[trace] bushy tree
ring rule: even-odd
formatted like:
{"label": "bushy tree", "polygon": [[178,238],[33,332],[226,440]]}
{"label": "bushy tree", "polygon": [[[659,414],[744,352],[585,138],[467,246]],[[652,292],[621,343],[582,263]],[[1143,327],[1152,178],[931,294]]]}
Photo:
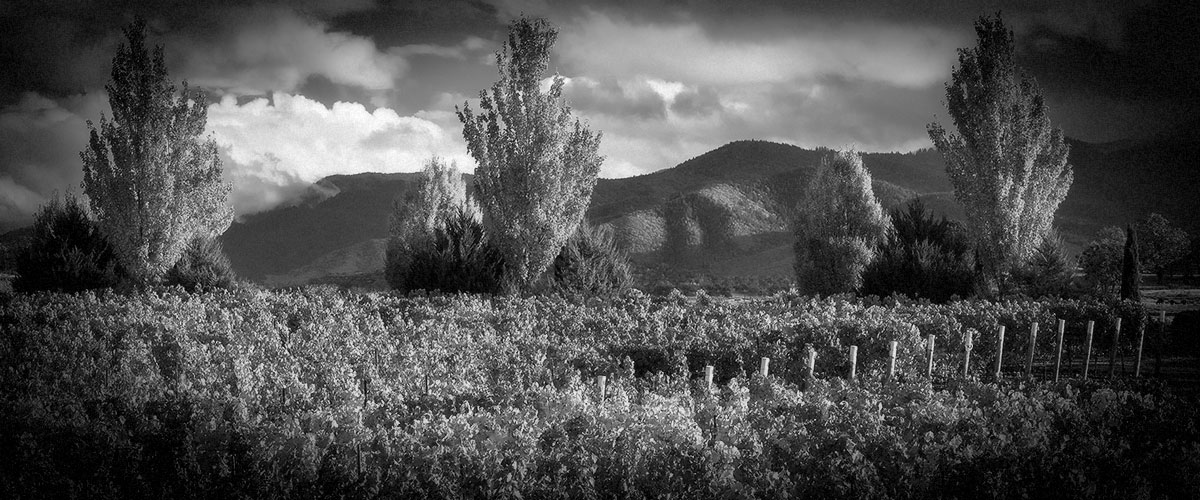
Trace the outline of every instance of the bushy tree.
{"label": "bushy tree", "polygon": [[89,123],[90,144],[81,154],[84,167],[83,186],[102,231],[113,246],[122,265],[135,281],[156,282],[178,259],[183,249],[195,235],[215,236],[227,229],[232,220],[232,211],[226,200],[230,187],[222,179],[216,141],[200,138],[205,129],[207,106],[202,93],[189,93],[186,81],[179,97],[168,79],[161,45],[150,52],[145,45],[145,23],[140,19],[124,30],[128,44],[122,44],[113,60],[110,83],[105,86],[113,115],[110,121],[102,116],[98,128]]}
{"label": "bushy tree", "polygon": [[1031,297],[1062,296],[1070,290],[1070,286],[1075,266],[1066,251],[1065,245],[1057,231],[1052,230],[1044,238],[1042,244],[1037,247],[1030,260],[1015,272],[1015,276],[1019,291]]}
{"label": "bushy tree", "polygon": [[871,188],[871,176],[863,166],[860,155],[854,151],[828,152],[822,158],[815,174],[807,188],[799,212],[795,230],[795,268],[798,286],[802,293],[824,295],[855,291],[862,284],[862,272],[872,259],[874,246],[884,238],[890,223]]}
{"label": "bushy tree", "polygon": [[1109,226],[1098,232],[1094,240],[1088,243],[1079,257],[1080,266],[1095,292],[1100,295],[1107,296],[1115,296],[1120,284],[1120,276],[1122,264],[1122,254],[1125,243],[1125,236],[1123,231],[1116,227]]}
{"label": "bushy tree", "polygon": [[576,293],[595,296],[617,294],[630,288],[634,282],[629,262],[625,253],[618,248],[610,232],[582,223],[555,259],[552,267],[555,286],[561,293]]}
{"label": "bushy tree", "polygon": [[958,132],[950,133],[937,123],[929,124],[928,131],[934,144],[945,160],[956,199],[964,207],[967,223],[985,278],[1004,288],[1010,273],[1027,262],[1050,229],[1054,213],[1065,198],[1073,179],[1071,167],[1067,163],[1069,149],[1060,130],[1051,128],[1046,106],[1036,81],[1019,69],[1014,62],[1013,36],[998,14],[994,19],[981,18],[974,24],[979,41],[975,48],[958,50],[958,66],[952,70],[952,81],[946,84],[946,106]]}
{"label": "bushy tree", "polygon": [[974,259],[966,235],[957,224],[943,217],[935,219],[919,198],[914,198],[906,207],[893,209],[890,217],[892,224],[887,236],[876,250],[875,258],[864,271],[861,293],[865,295],[887,296],[896,293],[915,298],[922,298],[937,302],[946,302],[956,296],[967,297],[974,289]]}
{"label": "bushy tree", "polygon": [[471,213],[477,210],[468,200],[467,191],[462,175],[455,164],[447,163],[440,158],[434,156],[425,165],[415,186],[393,204],[393,211],[389,219],[389,238],[385,260],[385,276],[392,289],[407,290],[407,272],[411,265],[411,256],[416,249],[428,244],[437,229],[444,228],[449,220],[461,210],[466,210]]}
{"label": "bushy tree", "polygon": [[1187,255],[1191,244],[1189,234],[1184,230],[1175,226],[1161,214],[1152,213],[1137,224],[1137,231],[1140,239],[1138,248],[1141,267],[1156,274],[1158,280],[1161,285],[1167,269]]}
{"label": "bushy tree", "polygon": [[406,193],[402,200],[397,200],[393,205],[393,212],[389,222],[390,233],[393,238],[405,239],[431,233],[435,229],[441,226],[463,206],[468,206],[468,197],[467,188],[457,164],[445,162],[442,158],[434,156],[427,161],[414,188]]}
{"label": "bushy tree", "polygon": [[1122,265],[1120,298],[1123,300],[1140,301],[1140,273],[1139,252],[1136,228],[1131,224],[1127,226]]}
{"label": "bushy tree", "polygon": [[417,183],[402,200],[396,202],[389,222],[390,234],[386,257],[385,276],[392,289],[404,292],[415,290],[437,290],[448,292],[494,293],[498,291],[503,273],[502,257],[491,242],[481,221],[479,211],[471,198],[457,166],[433,157],[425,166]]}
{"label": "bushy tree", "polygon": [[545,20],[520,18],[509,26],[507,43],[495,57],[501,78],[489,90],[481,92],[480,113],[476,115],[468,104],[456,109],[470,153],[476,161],[475,181],[484,223],[506,262],[506,291],[527,290],[547,268],[580,222],[589,202],[603,158],[597,154],[601,136],[571,117],[571,110],[562,99],[563,78],[555,75],[545,93],[539,87],[558,33]]}
{"label": "bushy tree", "polygon": [[[1139,269],[1148,269],[1158,274],[1160,283],[1167,268],[1187,256],[1191,244],[1190,239],[1185,231],[1172,225],[1166,218],[1156,213],[1152,213],[1133,226],[1138,234],[1138,259]],[[1085,274],[1098,293],[1111,296],[1117,294],[1121,284],[1124,261],[1124,252],[1127,242],[1126,231],[1114,226],[1103,228],[1094,241],[1086,246],[1080,257],[1080,264]]]}
{"label": "bushy tree", "polygon": [[201,289],[230,288],[236,284],[236,276],[219,240],[214,236],[196,235],[190,241],[175,264],[164,276],[164,284],[181,286],[191,292]]}
{"label": "bushy tree", "polygon": [[32,235],[27,247],[17,251],[15,259],[15,271],[17,275],[12,287],[17,291],[29,292],[38,291],[57,291],[72,292],[90,289],[112,287],[118,285],[123,274],[113,250],[101,233],[83,205],[72,194],[67,194],[62,201],[56,196],[43,206],[35,216]]}

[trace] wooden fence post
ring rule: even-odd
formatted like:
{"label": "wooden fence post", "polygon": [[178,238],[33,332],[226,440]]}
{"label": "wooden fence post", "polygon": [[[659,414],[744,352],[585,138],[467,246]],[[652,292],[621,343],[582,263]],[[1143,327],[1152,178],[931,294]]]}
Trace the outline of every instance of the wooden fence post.
{"label": "wooden fence post", "polygon": [[815,362],[817,355],[815,348],[810,344],[806,344],[805,348],[806,352],[806,375],[804,385],[805,390],[807,390],[815,379]]}
{"label": "wooden fence post", "polygon": [[896,354],[897,350],[898,342],[893,340],[894,341],[889,341],[889,350],[888,373],[888,380],[895,380],[895,372]]}
{"label": "wooden fence post", "polygon": [[1061,362],[1063,348],[1065,325],[1065,321],[1061,319],[1058,319],[1057,324],[1057,340],[1056,359],[1054,377],[1054,382],[1058,382],[1060,378]]}
{"label": "wooden fence post", "polygon": [[928,334],[928,352],[927,373],[927,377],[932,377],[932,373],[934,364],[934,352],[936,336],[933,334]]}
{"label": "wooden fence post", "polygon": [[1163,346],[1167,339],[1166,322],[1166,310],[1161,310],[1159,314],[1160,335],[1156,343],[1154,341],[1155,349],[1155,376],[1159,376],[1161,373],[1162,357]]}
{"label": "wooden fence post", "polygon": [[1025,374],[1026,378],[1032,378],[1032,370],[1036,347],[1037,336],[1039,328],[1039,324],[1035,322],[1032,324],[1030,332],[1029,341],[1027,363]]}
{"label": "wooden fence post", "polygon": [[1143,321],[1138,333],[1139,334],[1137,346],[1137,352],[1135,361],[1134,374],[1135,378],[1140,376],[1140,371],[1142,360],[1143,347],[1145,334],[1145,321]]}
{"label": "wooden fence post", "polygon": [[711,390],[713,385],[714,367],[711,365],[705,365],[704,373],[706,388]]}
{"label": "wooden fence post", "polygon": [[969,378],[969,369],[971,352],[973,349],[973,330],[969,329],[965,332],[964,347],[964,357],[962,375],[963,378]]}
{"label": "wooden fence post", "polygon": [[849,348],[849,380],[854,381],[856,377],[856,373],[857,355],[858,345],[851,345]]}
{"label": "wooden fence post", "polygon": [[762,357],[760,361],[760,368],[759,372],[761,377],[765,378],[768,376],[770,359],[769,357]]}
{"label": "wooden fence post", "polygon": [[1002,371],[1003,353],[1005,333],[1006,327],[1002,324],[999,328],[995,367],[995,378],[998,382],[1002,376]]}
{"label": "wooden fence post", "polygon": [[1112,345],[1112,351],[1110,355],[1110,363],[1109,378],[1115,378],[1115,365],[1119,343],[1120,334],[1121,332],[1122,318],[1118,317],[1116,319],[1115,328]]}
{"label": "wooden fence post", "polygon": [[1090,366],[1090,360],[1092,349],[1094,326],[1094,321],[1090,319],[1087,323],[1084,365],[1082,375],[1082,380],[1087,380]]}

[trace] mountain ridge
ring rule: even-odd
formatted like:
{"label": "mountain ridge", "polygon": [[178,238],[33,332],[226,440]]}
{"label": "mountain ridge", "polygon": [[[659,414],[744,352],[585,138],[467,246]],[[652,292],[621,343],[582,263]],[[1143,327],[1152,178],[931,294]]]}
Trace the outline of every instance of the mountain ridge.
{"label": "mountain ridge", "polygon": [[[598,180],[586,217],[590,224],[609,228],[638,264],[693,269],[712,274],[787,273],[790,268],[790,219],[823,150],[761,140],[742,140],[729,143],[668,168],[633,177]],[[221,238],[237,274],[254,281],[277,286],[324,281],[331,277],[377,273],[393,200],[414,186],[420,173],[364,173],[329,176],[314,183],[305,195],[284,206],[239,218]],[[1199,184],[1200,134],[1186,131],[1149,140],[1096,144],[1069,139],[1075,181],[1055,220],[1070,248],[1076,251],[1106,225],[1123,225],[1156,210],[1194,234],[1200,232],[1200,198],[1191,193]],[[921,197],[934,212],[961,220],[963,212],[956,202],[940,154],[930,148],[907,153],[863,153],[863,162],[871,173],[876,194],[886,206],[897,206],[912,197]],[[0,236],[1,243],[26,233],[20,229]]]}
{"label": "mountain ridge", "polygon": [[[743,140],[730,143],[687,160],[674,167],[632,177],[598,180],[586,217],[591,224],[608,228],[636,262],[698,269],[719,274],[758,269],[771,273],[786,272],[789,254],[791,213],[823,151],[761,140]],[[1071,247],[1077,250],[1104,225],[1119,224],[1149,210],[1159,210],[1181,223],[1180,216],[1188,211],[1187,182],[1179,183],[1171,179],[1192,179],[1186,160],[1196,145],[1183,140],[1099,145],[1070,140],[1076,180],[1055,221]],[[884,204],[892,207],[918,195],[937,213],[961,219],[962,211],[956,202],[939,153],[930,148],[908,153],[863,153],[864,163],[872,175],[875,192]],[[408,187],[416,174],[356,174],[325,179],[326,184],[339,190],[337,195],[314,206],[314,210],[336,209],[338,205],[320,206],[345,195],[357,198],[359,202],[342,204],[361,207],[355,216],[373,228],[369,238],[331,240],[346,243],[341,247],[328,250],[362,256],[362,249],[348,248],[386,236],[386,220],[391,200]],[[1148,158],[1158,166],[1147,174],[1146,168],[1127,169],[1120,166],[1136,157]],[[325,255],[311,254],[312,260],[293,266],[311,276],[314,262]],[[1143,203],[1151,192],[1169,191],[1170,196],[1155,196],[1152,204]],[[236,266],[246,259],[233,255],[239,247],[235,242],[230,255]],[[243,265],[239,272],[254,277],[254,271]],[[230,237],[248,233],[230,231]],[[277,268],[271,274],[286,275]]]}
{"label": "mountain ridge", "polygon": [[[598,180],[586,217],[589,223],[610,229],[636,263],[693,269],[715,274],[778,273],[790,270],[790,222],[793,210],[823,150],[761,140],[738,140],[681,162],[677,166],[633,177]],[[1093,144],[1069,139],[1075,181],[1055,220],[1070,248],[1077,252],[1102,226],[1123,224],[1156,209],[1195,233],[1197,221],[1184,216],[1200,211],[1200,203],[1189,199],[1189,186],[1200,186],[1200,178],[1189,158],[1200,157],[1200,151],[1187,133],[1125,144]],[[386,223],[392,200],[415,182],[416,174],[365,173],[330,177],[320,181],[326,190],[338,193],[306,208],[293,208],[293,215],[325,218],[343,224],[358,219],[358,228],[343,228],[338,235],[328,235],[322,248],[308,248],[306,261],[290,255],[268,273],[283,280],[294,270],[299,277],[320,275],[322,257],[328,270],[337,267],[337,260],[326,257],[333,252],[357,256],[359,261],[378,263],[382,260],[363,257],[386,236]],[[940,153],[929,148],[907,153],[863,153],[863,162],[871,173],[876,194],[887,207],[919,195],[934,212],[960,220],[964,214],[955,201]],[[227,250],[239,273],[260,281],[266,273],[255,272],[255,259],[238,239],[257,239],[260,248],[272,246],[269,235],[250,223],[226,233]],[[1124,166],[1139,159],[1152,164],[1130,168]],[[378,271],[359,268],[360,274]]]}

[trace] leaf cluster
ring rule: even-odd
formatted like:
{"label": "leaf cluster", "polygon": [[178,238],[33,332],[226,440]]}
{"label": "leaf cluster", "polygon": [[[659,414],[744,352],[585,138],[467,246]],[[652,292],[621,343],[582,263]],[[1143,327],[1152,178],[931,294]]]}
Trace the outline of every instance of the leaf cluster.
{"label": "leaf cluster", "polygon": [[[23,295],[0,307],[0,361],[13,369],[1,371],[0,435],[7,457],[0,465],[0,489],[6,496],[175,497],[372,497],[385,494],[425,498],[513,496],[606,498],[624,496],[905,498],[1011,496],[1052,489],[1077,498],[1195,495],[1200,443],[1197,408],[1159,390],[1097,385],[1001,385],[964,381],[936,389],[918,377],[885,382],[880,376],[882,339],[900,339],[902,359],[919,361],[921,340],[909,327],[939,332],[938,344],[967,324],[1039,321],[1070,311],[1090,315],[1083,303],[870,304],[782,295],[771,299],[683,303],[657,300],[633,292],[606,302],[574,303],[549,297],[432,296],[424,298],[350,294],[326,288],[275,292],[245,289],[196,294],[169,287],[133,294]],[[820,345],[818,380],[806,385],[786,349],[806,343]],[[857,383],[842,381],[836,351],[852,341],[860,345],[864,369]],[[751,376],[759,355],[774,355],[770,377]],[[704,364],[716,365],[719,376],[711,389],[698,380]],[[603,399],[591,379],[599,373],[609,376]]]}

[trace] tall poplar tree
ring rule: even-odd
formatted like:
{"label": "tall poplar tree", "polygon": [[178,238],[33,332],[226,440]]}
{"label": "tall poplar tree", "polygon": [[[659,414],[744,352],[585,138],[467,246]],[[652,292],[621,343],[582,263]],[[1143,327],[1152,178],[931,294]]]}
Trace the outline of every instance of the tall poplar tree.
{"label": "tall poplar tree", "polygon": [[506,45],[495,55],[500,78],[488,91],[480,92],[479,115],[466,104],[456,109],[470,153],[476,161],[475,184],[485,227],[504,257],[506,289],[510,292],[528,289],[548,267],[582,219],[589,202],[603,158],[597,152],[602,137],[572,117],[571,110],[562,99],[563,77],[555,75],[544,93],[540,87],[558,33],[546,20],[521,18],[510,25]]}
{"label": "tall poplar tree", "polygon": [[145,22],[139,19],[124,30],[128,42],[120,46],[114,58],[110,82],[105,86],[112,111],[112,120],[101,117],[98,128],[89,121],[90,139],[88,147],[80,153],[84,168],[83,189],[88,196],[100,228],[114,248],[121,265],[134,280],[145,283],[158,281],[177,261],[184,247],[196,235],[217,236],[230,226],[233,214],[226,198],[231,187],[222,180],[221,164],[215,141],[201,138],[206,124],[207,106],[203,94],[189,94],[186,81],[179,96],[168,79],[161,45],[150,52],[145,45]]}
{"label": "tall poplar tree", "polygon": [[1017,67],[1014,61],[1013,36],[998,14],[994,19],[980,18],[975,25],[978,41],[976,48],[958,50],[958,66],[952,70],[952,81],[946,84],[946,106],[959,133],[950,133],[937,123],[928,125],[929,136],[944,158],[956,198],[965,210],[968,230],[972,237],[985,278],[1003,286],[1012,272],[1027,262],[1050,230],[1054,213],[1065,198],[1074,175],[1067,162],[1069,149],[1060,130],[1051,128],[1046,106],[1036,81]]}

